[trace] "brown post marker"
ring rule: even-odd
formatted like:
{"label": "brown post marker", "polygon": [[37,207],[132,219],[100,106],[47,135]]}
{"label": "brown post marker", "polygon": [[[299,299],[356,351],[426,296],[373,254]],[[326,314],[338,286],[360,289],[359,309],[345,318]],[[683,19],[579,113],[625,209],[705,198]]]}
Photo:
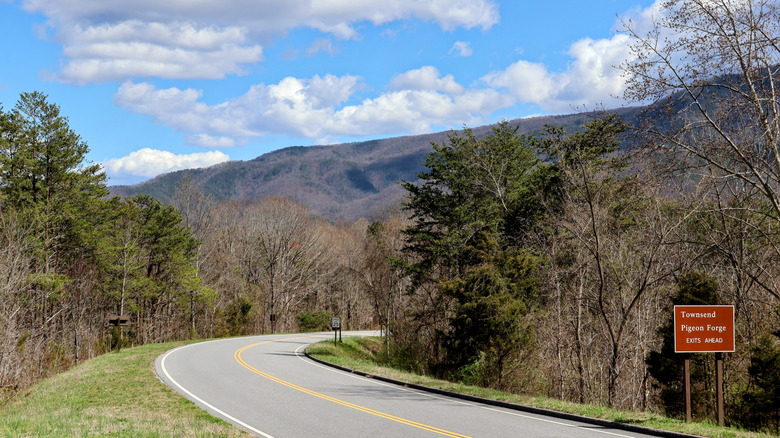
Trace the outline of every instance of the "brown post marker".
{"label": "brown post marker", "polygon": [[719,426],[724,426],[724,390],[723,367],[723,353],[716,353],[716,382],[717,418]]}
{"label": "brown post marker", "polygon": [[686,422],[689,423],[692,421],[691,391],[690,376],[690,360],[686,357],[684,360],[684,382],[685,402],[685,406]]}

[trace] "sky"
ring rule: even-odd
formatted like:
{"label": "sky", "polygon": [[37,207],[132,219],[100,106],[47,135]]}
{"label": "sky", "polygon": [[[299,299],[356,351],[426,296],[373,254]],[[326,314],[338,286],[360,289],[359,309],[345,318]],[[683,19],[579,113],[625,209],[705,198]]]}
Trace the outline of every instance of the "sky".
{"label": "sky", "polygon": [[138,183],[168,171],[208,166],[229,160],[249,160],[283,147],[334,144],[479,126],[519,118],[625,105],[621,98],[624,80],[617,66],[630,57],[628,36],[619,30],[627,19],[640,26],[649,22],[660,7],[650,0],[179,0],[0,0],[0,104],[5,112],[13,109],[22,92],[40,91],[60,107],[70,126],[89,146],[88,160],[103,165],[111,185]]}

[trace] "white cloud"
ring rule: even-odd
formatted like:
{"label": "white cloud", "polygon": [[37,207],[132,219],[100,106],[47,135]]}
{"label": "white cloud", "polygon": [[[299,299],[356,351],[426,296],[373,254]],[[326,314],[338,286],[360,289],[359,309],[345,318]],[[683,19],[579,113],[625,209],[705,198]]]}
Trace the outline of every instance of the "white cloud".
{"label": "white cloud", "polygon": [[555,80],[554,75],[547,71],[547,69],[542,63],[536,63],[520,60],[511,65],[503,71],[490,73],[481,79],[492,87],[499,88],[505,88],[513,95],[523,102],[531,102],[541,104],[549,100],[555,89]]}
{"label": "white cloud", "polygon": [[307,82],[305,81],[294,81],[299,91],[305,94],[304,98],[310,100],[313,107],[318,108],[328,107],[340,104],[348,100],[353,93],[358,89],[362,87],[359,83],[360,78],[350,75],[339,77],[332,75],[327,75],[323,77],[316,76]]}
{"label": "white cloud", "polygon": [[181,155],[177,155],[169,152],[149,148],[145,148],[120,158],[110,159],[102,163],[109,176],[121,178],[131,176],[152,177],[160,174],[177,170],[206,167],[230,160],[229,156],[219,151],[214,151]]}
{"label": "white cloud", "polygon": [[469,57],[473,54],[473,50],[471,47],[470,43],[461,41],[457,41],[450,50],[448,54],[454,54],[461,57]]}
{"label": "white cloud", "polygon": [[392,90],[428,90],[439,91],[451,94],[462,94],[465,88],[456,82],[452,74],[442,77],[438,69],[432,66],[426,66],[419,69],[412,70],[402,74],[398,75],[392,79],[390,85]]}
{"label": "white cloud", "polygon": [[192,135],[187,137],[187,143],[192,145],[209,148],[231,148],[236,146],[240,143],[235,138],[226,136],[214,136],[200,133],[202,134]]}
{"label": "white cloud", "polygon": [[351,24],[367,20],[376,25],[415,17],[436,22],[447,31],[459,27],[488,29],[499,21],[498,5],[492,0],[397,0],[390,2],[383,0],[362,0],[358,2],[341,0],[288,0],[284,2],[273,0],[226,0],[220,1],[160,0],[116,0],[108,2],[101,0],[23,0],[24,8],[30,11],[43,13],[50,18],[67,23],[118,21],[134,19],[145,21],[176,21],[238,23],[255,28],[260,33],[282,33],[294,28],[304,26],[324,31],[343,38],[355,37],[356,33]]}
{"label": "white cloud", "polygon": [[610,39],[597,40],[585,39],[579,41],[572,45],[568,52],[575,60],[564,74],[565,80],[564,85],[558,94],[557,99],[564,102],[571,102],[575,104],[586,103],[601,96],[608,100],[610,96],[618,98],[624,88],[625,84],[620,64],[631,56],[628,46],[630,42],[628,35],[620,34]]}
{"label": "white cloud", "polygon": [[[608,106],[619,105],[626,83],[620,65],[633,58],[629,48],[630,37],[623,33],[619,33],[610,38],[596,40],[588,38],[581,39],[570,46],[567,52],[572,59],[564,71],[552,72],[542,63],[519,60],[503,70],[486,74],[481,79],[487,86],[506,90],[521,102],[537,104],[545,110],[553,113],[568,112],[575,108],[590,107],[601,104]],[[645,30],[657,16],[661,4],[658,0],[655,4],[643,10],[634,10],[630,18],[632,25]]]}
{"label": "white cloud", "polygon": [[[144,77],[158,77],[172,79],[213,79],[244,72],[245,66],[260,62],[262,58],[262,44],[293,29],[304,27],[312,28],[342,39],[351,39],[360,37],[354,25],[368,21],[376,25],[413,18],[435,22],[445,30],[480,27],[486,30],[499,21],[498,8],[493,0],[401,0],[390,2],[383,0],[363,0],[359,2],[340,0],[289,0],[284,2],[248,0],[203,1],[174,0],[22,0],[26,11],[44,14],[49,20],[54,39],[63,45],[64,64],[57,77],[64,82],[80,84]],[[334,49],[328,40],[319,40],[309,48],[309,55],[322,51],[333,53]]]}
{"label": "white cloud", "polygon": [[57,77],[64,82],[79,84],[120,80],[130,77],[190,78],[218,79],[230,74],[244,74],[243,65],[257,63],[263,59],[261,46],[250,42],[245,29],[234,27],[196,26],[189,23],[149,23],[133,20],[120,23],[86,27],[76,25],[61,32],[60,37],[65,46],[63,53],[69,60]]}
{"label": "white cloud", "polygon": [[350,104],[354,94],[363,87],[358,77],[329,75],[307,79],[288,77],[275,84],[268,85],[262,84],[254,85],[242,96],[219,104],[207,105],[201,101],[202,92],[194,89],[157,89],[152,84],[127,82],[121,86],[114,99],[115,103],[134,112],[152,117],[156,122],[190,134],[190,142],[217,147],[221,144],[232,145],[228,138],[246,139],[271,134],[310,138],[315,142],[329,141],[340,136],[360,136],[367,135],[429,132],[433,126],[453,127],[481,122],[483,117],[497,110],[514,104],[514,98],[491,89],[466,89],[455,81],[452,75],[442,76],[434,67],[425,67],[396,76],[391,83],[391,91],[373,98]]}
{"label": "white cloud", "polygon": [[[414,18],[434,22],[444,29],[480,27],[487,30],[499,20],[497,3],[492,0],[360,0],[290,0],[283,2],[264,0],[189,1],[185,0],[22,0],[26,10],[46,15],[54,31],[53,37],[63,44],[64,63],[57,75],[63,81],[82,84],[105,81],[124,81],[114,97],[115,104],[184,133],[189,144],[212,148],[229,148],[269,134],[309,138],[316,142],[352,136],[429,132],[433,127],[451,127],[478,123],[497,110],[522,102],[538,104],[546,112],[568,112],[575,106],[617,103],[609,96],[619,96],[625,86],[620,70],[614,68],[630,55],[625,34],[598,40],[585,38],[572,44],[567,52],[572,59],[563,71],[551,71],[545,64],[521,59],[503,69],[483,75],[479,86],[463,87],[452,74],[442,74],[436,67],[426,66],[392,77],[384,93],[360,100],[358,92],[368,89],[357,76],[316,76],[309,78],[286,77],[273,84],[255,84],[245,94],[216,104],[205,104],[202,91],[190,88],[159,88],[138,78],[217,78],[244,73],[263,59],[263,45],[291,30],[304,27],[326,32],[325,38],[312,41],[306,53],[311,56],[324,52],[337,53],[332,39],[360,39],[359,26],[376,25]],[[645,26],[660,3],[632,14],[634,25]],[[474,53],[469,42],[456,41],[448,52],[454,56],[470,56]]]}
{"label": "white cloud", "polygon": [[403,132],[409,132],[415,134],[430,132],[433,126],[457,127],[465,123],[471,125],[483,123],[483,116],[513,104],[514,100],[493,90],[471,90],[455,96],[431,90],[402,90],[384,94],[374,99],[366,99],[358,105],[344,107],[335,114],[334,123],[327,128],[332,132],[343,135],[360,136],[374,134],[389,134]]}
{"label": "white cloud", "polygon": [[629,24],[639,35],[644,35],[648,33],[665,13],[665,7],[668,2],[665,0],[656,0],[653,4],[646,8],[636,7],[617,19],[615,23],[614,30],[621,31]]}

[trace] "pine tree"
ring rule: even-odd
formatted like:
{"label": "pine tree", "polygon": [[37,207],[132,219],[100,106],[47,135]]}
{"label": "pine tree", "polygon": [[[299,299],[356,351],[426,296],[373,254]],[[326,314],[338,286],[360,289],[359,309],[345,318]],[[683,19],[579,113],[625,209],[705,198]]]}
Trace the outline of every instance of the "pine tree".
{"label": "pine tree", "polygon": [[40,237],[38,248],[39,270],[45,273],[55,272],[88,248],[89,234],[94,225],[96,210],[101,208],[101,198],[107,194],[105,174],[98,164],[87,163],[88,146],[68,125],[68,119],[62,115],[58,105],[47,102],[47,96],[39,92],[23,93],[12,112],[2,115],[0,154],[0,190],[5,208],[13,208],[38,230]]}

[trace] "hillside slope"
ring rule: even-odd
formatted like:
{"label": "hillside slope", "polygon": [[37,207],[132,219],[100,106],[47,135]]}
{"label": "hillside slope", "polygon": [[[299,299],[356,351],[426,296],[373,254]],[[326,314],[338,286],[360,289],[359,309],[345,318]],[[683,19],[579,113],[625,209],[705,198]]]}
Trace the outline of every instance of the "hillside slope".
{"label": "hillside slope", "polygon": [[195,436],[250,437],[250,434],[208,413],[174,392],[158,379],[153,370],[153,363],[158,356],[171,349],[186,344],[186,342],[152,344],[104,354],[86,361],[69,370],[42,381],[0,407],[0,436],[5,437],[168,437]]}
{"label": "hillside slope", "polygon": [[[335,221],[352,222],[362,217],[375,218],[390,210],[400,208],[404,192],[398,181],[418,181],[417,174],[423,170],[422,164],[433,143],[440,144],[447,141],[449,131],[423,135],[399,137],[327,146],[290,147],[272,152],[248,161],[232,161],[201,169],[184,170],[161,175],[139,185],[110,187],[111,194],[124,197],[139,194],[149,194],[169,203],[179,179],[188,173],[203,190],[218,200],[253,200],[268,196],[282,196],[309,206],[314,214]],[[538,117],[514,120],[509,123],[518,126],[520,132],[527,133],[539,131],[547,124],[563,126],[570,131],[577,130],[587,121],[595,117],[595,113],[579,113],[570,115]],[[492,129],[489,125],[471,129],[477,137],[487,135]],[[632,119],[639,109],[626,108],[617,111],[627,119]]]}

